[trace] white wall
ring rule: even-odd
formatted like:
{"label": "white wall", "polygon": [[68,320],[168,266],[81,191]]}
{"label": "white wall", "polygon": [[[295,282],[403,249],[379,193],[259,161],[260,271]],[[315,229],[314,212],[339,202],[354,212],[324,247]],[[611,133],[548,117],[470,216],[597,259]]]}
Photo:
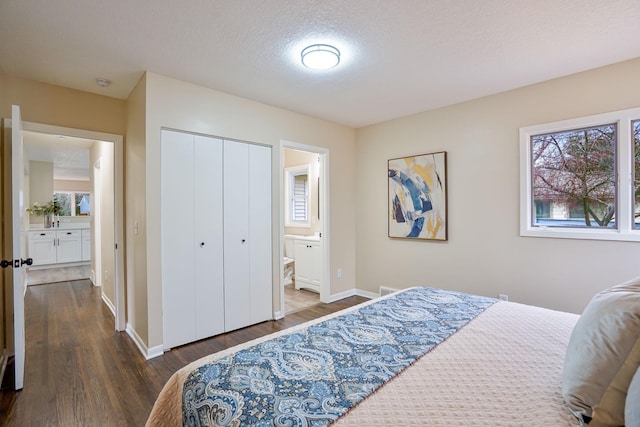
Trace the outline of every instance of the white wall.
{"label": "white wall", "polygon": [[[148,72],[146,76],[146,107],[145,145],[139,154],[130,151],[126,158],[137,162],[144,158],[144,168],[131,170],[127,164],[127,181],[145,182],[145,191],[135,194],[146,194],[144,209],[129,214],[132,195],[127,195],[127,225],[128,249],[132,243],[129,239],[132,222],[139,221],[139,227],[146,232],[146,265],[136,259],[130,268],[144,268],[146,275],[145,281],[128,282],[136,296],[142,289],[146,290],[146,305],[137,296],[133,315],[137,334],[144,339],[148,348],[155,348],[162,344],[162,307],[160,227],[160,132],[163,127],[258,143],[272,146],[273,218],[273,254],[274,306],[279,307],[280,217],[279,185],[282,167],[279,153],[281,141],[285,140],[329,149],[330,167],[331,250],[330,265],[343,268],[342,279],[332,278],[330,293],[335,294],[355,288],[355,144],[355,133],[353,129],[241,98]],[[147,310],[147,331],[138,317]],[[127,132],[128,144],[131,135]],[[139,176],[142,169],[144,176]]]}
{"label": "white wall", "polygon": [[[613,284],[640,275],[640,243],[519,237],[519,127],[640,106],[640,58],[621,63],[429,112],[418,114],[357,130],[357,288],[376,293],[379,286],[403,288],[415,285],[428,285],[492,296],[502,293],[509,294],[510,300],[579,313],[593,294]],[[388,239],[387,234],[387,159],[443,150],[448,152],[448,177],[449,241],[444,243]]]}

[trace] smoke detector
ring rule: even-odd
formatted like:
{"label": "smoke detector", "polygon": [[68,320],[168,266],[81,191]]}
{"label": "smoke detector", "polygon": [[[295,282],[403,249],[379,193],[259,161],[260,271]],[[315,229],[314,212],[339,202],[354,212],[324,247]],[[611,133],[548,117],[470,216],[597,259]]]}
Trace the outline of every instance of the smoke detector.
{"label": "smoke detector", "polygon": [[108,87],[111,83],[111,81],[105,78],[96,78],[96,84],[101,87]]}

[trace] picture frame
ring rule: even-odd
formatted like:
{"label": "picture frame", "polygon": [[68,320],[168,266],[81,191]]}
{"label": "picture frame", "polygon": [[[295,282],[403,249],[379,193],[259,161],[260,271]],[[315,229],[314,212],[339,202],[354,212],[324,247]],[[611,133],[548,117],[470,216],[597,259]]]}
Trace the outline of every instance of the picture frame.
{"label": "picture frame", "polygon": [[448,241],[447,151],[435,152],[392,159],[388,160],[388,237],[403,239],[435,241]]}

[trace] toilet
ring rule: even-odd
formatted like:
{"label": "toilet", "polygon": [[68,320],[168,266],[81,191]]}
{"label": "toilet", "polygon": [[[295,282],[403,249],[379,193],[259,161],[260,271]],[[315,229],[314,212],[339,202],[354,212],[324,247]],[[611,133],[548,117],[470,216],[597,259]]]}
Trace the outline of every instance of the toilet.
{"label": "toilet", "polygon": [[293,283],[294,277],[294,260],[295,237],[290,235],[284,235],[284,255],[283,259],[284,273],[284,286],[289,285]]}

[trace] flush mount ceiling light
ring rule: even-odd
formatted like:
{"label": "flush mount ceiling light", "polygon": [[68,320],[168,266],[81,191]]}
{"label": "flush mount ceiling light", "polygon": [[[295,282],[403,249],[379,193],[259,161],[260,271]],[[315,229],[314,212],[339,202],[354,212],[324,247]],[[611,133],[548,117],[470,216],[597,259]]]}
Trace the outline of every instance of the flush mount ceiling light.
{"label": "flush mount ceiling light", "polygon": [[325,70],[337,66],[340,61],[340,52],[336,47],[325,44],[315,44],[309,46],[302,50],[301,57],[302,62],[307,68],[319,70]]}
{"label": "flush mount ceiling light", "polygon": [[105,78],[96,78],[96,84],[101,87],[108,87],[111,83],[111,81]]}

